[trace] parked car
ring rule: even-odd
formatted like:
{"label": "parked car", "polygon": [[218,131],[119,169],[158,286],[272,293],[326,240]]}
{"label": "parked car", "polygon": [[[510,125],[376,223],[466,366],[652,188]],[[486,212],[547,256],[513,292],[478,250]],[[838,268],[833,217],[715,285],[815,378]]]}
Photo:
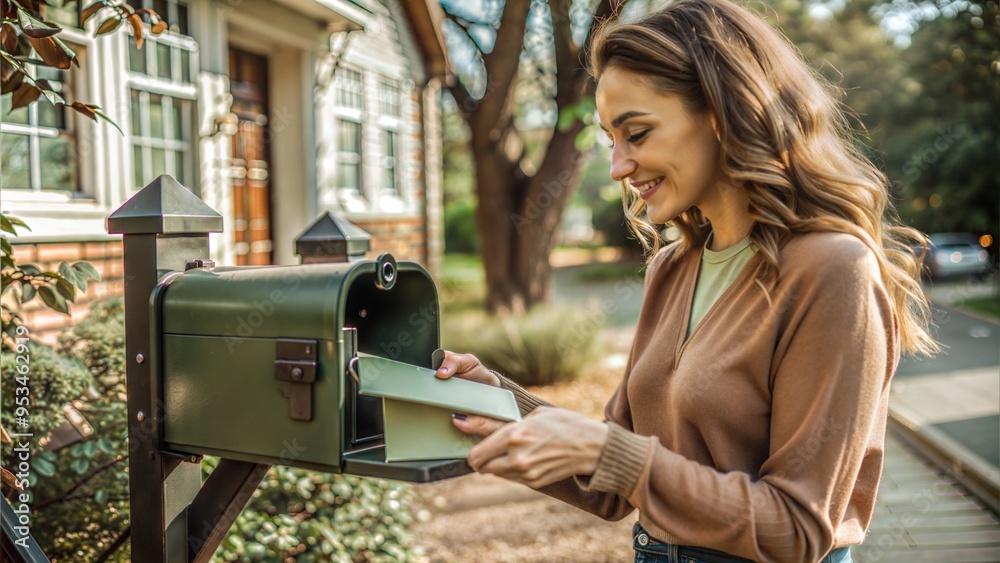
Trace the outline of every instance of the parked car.
{"label": "parked car", "polygon": [[931,278],[942,278],[952,276],[979,274],[989,270],[988,253],[979,243],[979,239],[976,235],[969,233],[931,233],[924,264],[925,268]]}

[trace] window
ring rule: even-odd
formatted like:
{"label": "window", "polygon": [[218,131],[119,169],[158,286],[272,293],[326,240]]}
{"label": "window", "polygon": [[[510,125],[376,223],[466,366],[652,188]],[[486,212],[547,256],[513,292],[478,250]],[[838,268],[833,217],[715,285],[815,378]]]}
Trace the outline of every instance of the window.
{"label": "window", "polygon": [[337,106],[342,109],[357,110],[364,110],[364,84],[362,72],[347,68],[341,68],[337,70],[335,82]]}
{"label": "window", "polygon": [[384,144],[383,149],[383,167],[385,171],[385,183],[384,194],[398,197],[399,193],[398,184],[397,162],[396,158],[397,150],[396,146],[397,142],[397,135],[395,131],[385,130],[383,133]]}
{"label": "window", "polygon": [[129,42],[129,76],[131,115],[131,132],[134,187],[140,188],[161,174],[170,174],[183,184],[189,184],[192,179],[192,138],[196,90],[193,80],[193,73],[196,68],[197,43],[188,36],[188,10],[185,4],[169,0],[129,0],[132,6],[138,8],[151,8],[170,24],[169,32],[156,36],[146,35],[143,49],[137,49],[133,40]]}
{"label": "window", "polygon": [[135,188],[142,187],[161,174],[169,173],[184,184],[187,177],[190,144],[188,140],[191,131],[187,125],[191,119],[192,102],[183,99],[132,89],[131,94],[132,138]]}
{"label": "window", "polygon": [[46,4],[41,6],[41,11],[44,20],[58,25],[61,27],[71,27],[80,28],[79,21],[79,16],[77,10],[77,0],[47,0]]}
{"label": "window", "polygon": [[364,110],[364,76],[361,71],[342,67],[337,70],[334,82],[336,105],[334,110],[336,117],[336,183],[338,200],[346,211],[362,211],[368,208],[368,203],[365,198],[362,159],[362,149]]}
{"label": "window", "polygon": [[[76,156],[77,144],[74,128],[75,112],[63,106],[54,106],[42,98],[28,106],[11,111],[10,95],[2,98],[2,122],[0,126],[0,172],[3,188],[36,191],[46,190],[75,192],[79,190]],[[46,67],[38,67],[35,72],[35,77],[48,79],[53,86],[68,102],[72,103],[71,89],[67,83],[68,76],[65,72]]]}
{"label": "window", "polygon": [[382,115],[398,118],[401,118],[401,100],[399,82],[382,77],[380,80],[379,87],[379,97],[380,111]]}
{"label": "window", "polygon": [[342,119],[338,124],[338,141],[337,162],[338,166],[337,183],[339,189],[349,191],[360,194],[362,186],[361,181],[362,177],[361,166],[361,124]]}
{"label": "window", "polygon": [[382,146],[383,190],[381,195],[389,197],[383,203],[382,208],[399,208],[401,168],[397,155],[401,154],[399,146],[402,110],[401,105],[401,94],[399,82],[385,77],[380,77],[378,88],[379,110],[378,122],[381,130],[382,140]]}
{"label": "window", "polygon": [[334,175],[337,197],[341,207],[348,212],[369,212],[392,213],[405,211],[406,206],[402,198],[404,179],[402,154],[404,155],[401,82],[387,77],[364,73],[354,68],[339,67],[332,86],[334,98],[335,171]]}
{"label": "window", "polygon": [[[190,35],[189,28],[188,7],[186,3],[179,2],[175,0],[128,0],[128,4],[135,8],[139,8],[152,9],[164,21],[168,23],[168,30],[176,34],[187,36]],[[144,15],[143,20],[149,24],[149,17]]]}

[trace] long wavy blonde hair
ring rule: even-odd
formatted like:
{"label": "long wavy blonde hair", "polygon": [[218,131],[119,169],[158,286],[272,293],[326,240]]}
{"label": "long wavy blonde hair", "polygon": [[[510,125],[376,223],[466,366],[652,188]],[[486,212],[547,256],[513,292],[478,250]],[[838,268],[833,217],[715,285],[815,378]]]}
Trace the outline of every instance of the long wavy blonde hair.
{"label": "long wavy blonde hair", "polygon": [[[919,282],[919,262],[910,249],[910,243],[927,244],[920,232],[899,224],[888,197],[888,180],[859,149],[857,140],[831,87],[801,59],[787,39],[756,14],[728,0],[678,0],[636,22],[606,24],[595,34],[590,51],[590,72],[597,80],[609,66],[643,74],[655,90],[680,96],[689,112],[708,111],[715,117],[723,154],[722,173],[732,184],[747,190],[754,225],[749,235],[766,262],[764,278],[777,273],[779,247],[794,233],[825,231],[849,233],[859,238],[874,252],[899,324],[903,349],[929,355],[939,348],[928,332],[929,307]],[[623,182],[623,201],[629,225],[651,256],[661,245],[658,229],[641,218],[646,204]],[[681,234],[675,258],[703,244],[704,215],[693,207],[671,221]]]}

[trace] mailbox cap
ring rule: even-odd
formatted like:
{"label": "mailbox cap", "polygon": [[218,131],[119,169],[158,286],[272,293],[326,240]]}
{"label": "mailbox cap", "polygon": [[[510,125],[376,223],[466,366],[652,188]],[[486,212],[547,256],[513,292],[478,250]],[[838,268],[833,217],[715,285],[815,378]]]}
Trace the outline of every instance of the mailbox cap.
{"label": "mailbox cap", "polygon": [[346,220],[326,212],[318,219],[296,239],[296,253],[304,258],[308,257],[323,259],[327,261],[347,261],[352,257],[362,257],[370,248],[370,234]]}
{"label": "mailbox cap", "polygon": [[169,234],[223,232],[223,217],[170,175],[161,175],[133,196],[107,218],[107,230],[109,234]]}

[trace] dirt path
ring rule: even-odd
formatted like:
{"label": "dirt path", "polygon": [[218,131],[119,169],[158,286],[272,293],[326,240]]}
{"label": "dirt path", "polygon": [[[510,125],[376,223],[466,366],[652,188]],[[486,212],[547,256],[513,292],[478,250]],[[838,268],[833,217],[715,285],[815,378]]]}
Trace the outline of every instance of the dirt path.
{"label": "dirt path", "polygon": [[[448,562],[551,562],[561,561],[606,562],[632,561],[630,530],[635,520],[634,514],[619,522],[608,522],[523,486],[488,475],[474,474],[442,482],[414,487],[417,520],[411,528],[416,541],[423,551],[423,560],[429,563]],[[611,353],[602,364],[576,381],[540,388],[531,388],[532,392],[556,405],[573,409],[595,419],[603,419],[603,406],[619,383],[634,328],[605,330],[600,337],[609,343]]]}

